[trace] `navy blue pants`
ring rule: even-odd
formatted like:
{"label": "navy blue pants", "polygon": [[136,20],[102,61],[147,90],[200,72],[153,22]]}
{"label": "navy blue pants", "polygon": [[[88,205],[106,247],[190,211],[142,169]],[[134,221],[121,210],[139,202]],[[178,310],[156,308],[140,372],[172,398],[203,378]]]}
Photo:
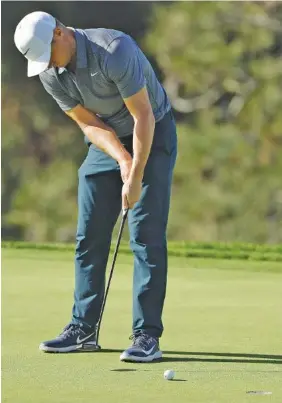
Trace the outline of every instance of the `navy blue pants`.
{"label": "navy blue pants", "polygon": [[[172,177],[177,151],[176,127],[172,112],[168,112],[160,122],[156,123],[153,142],[150,154],[144,174],[141,199],[128,214],[128,221],[130,236],[130,243],[134,258],[133,299],[133,333],[145,332],[156,337],[160,337],[163,331],[162,314],[166,290],[167,276],[167,252],[166,231],[169,209]],[[78,205],[78,220],[75,257],[75,282],[74,303],[72,315],[72,323],[80,323],[87,328],[94,329],[99,317],[105,286],[105,273],[110,247],[113,229],[121,210],[121,197],[122,183],[119,167],[116,161],[91,144],[87,157],[79,170]],[[132,136],[120,139],[128,151],[132,154]]]}

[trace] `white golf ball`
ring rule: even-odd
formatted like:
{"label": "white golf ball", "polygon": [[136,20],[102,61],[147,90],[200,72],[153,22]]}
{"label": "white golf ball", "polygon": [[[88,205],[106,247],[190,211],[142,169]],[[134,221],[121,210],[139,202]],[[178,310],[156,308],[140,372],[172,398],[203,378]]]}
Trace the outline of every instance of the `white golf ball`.
{"label": "white golf ball", "polygon": [[176,373],[172,370],[166,370],[164,373],[164,379],[168,380],[172,380],[174,378],[175,374]]}

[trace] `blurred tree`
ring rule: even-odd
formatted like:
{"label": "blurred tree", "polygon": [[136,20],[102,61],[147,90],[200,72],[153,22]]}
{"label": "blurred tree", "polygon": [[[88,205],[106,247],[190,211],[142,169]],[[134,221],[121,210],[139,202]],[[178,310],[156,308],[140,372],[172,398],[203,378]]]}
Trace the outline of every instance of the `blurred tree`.
{"label": "blurred tree", "polygon": [[[174,109],[184,117],[179,128],[179,157],[176,169],[169,234],[175,238],[234,240],[265,242],[282,242],[282,161],[281,157],[282,145],[282,67],[281,48],[282,28],[281,24],[282,4],[257,2],[178,2],[167,6],[156,6],[151,21],[151,29],[145,41],[147,47],[156,58],[164,74],[164,84],[170,96]],[[186,225],[181,224],[186,217]]]}
{"label": "blurred tree", "polygon": [[[26,62],[13,45],[14,28],[22,16],[34,10],[49,11],[68,25],[84,28],[102,26],[120,29],[131,34],[149,54],[169,93],[178,121],[179,143],[179,155],[174,178],[172,205],[169,224],[169,237],[176,239],[269,242],[282,242],[282,115],[282,86],[281,31],[282,3],[269,2],[157,2],[151,14],[152,2],[76,2],[2,2],[2,9],[2,162],[2,238],[50,241],[66,241],[74,239],[76,220],[76,204],[77,170],[87,150],[83,144],[83,136],[74,123],[66,117],[36,79],[26,79]],[[149,23],[148,36],[144,35]]]}
{"label": "blurred tree", "polygon": [[76,220],[76,204],[77,170],[87,151],[83,141],[83,135],[76,125],[63,113],[43,88],[37,77],[29,80],[26,75],[27,64],[25,60],[15,47],[13,37],[16,25],[23,16],[34,11],[41,10],[51,13],[67,25],[82,28],[108,27],[122,30],[131,34],[136,39],[144,34],[152,2],[83,2],[79,1],[69,2],[2,2],[2,68],[2,238],[37,240],[58,240],[65,241],[74,240]]}

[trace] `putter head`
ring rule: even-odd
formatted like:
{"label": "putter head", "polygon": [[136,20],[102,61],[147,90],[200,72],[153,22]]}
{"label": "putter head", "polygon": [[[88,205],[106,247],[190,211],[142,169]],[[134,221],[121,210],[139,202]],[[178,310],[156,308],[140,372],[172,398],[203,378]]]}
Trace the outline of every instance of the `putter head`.
{"label": "putter head", "polygon": [[97,344],[90,344],[86,345],[88,344],[83,345],[82,350],[86,352],[97,352],[101,350],[101,346],[100,345],[96,343]]}
{"label": "putter head", "polygon": [[97,352],[101,350],[101,346],[100,345],[96,343],[93,347],[93,351]]}

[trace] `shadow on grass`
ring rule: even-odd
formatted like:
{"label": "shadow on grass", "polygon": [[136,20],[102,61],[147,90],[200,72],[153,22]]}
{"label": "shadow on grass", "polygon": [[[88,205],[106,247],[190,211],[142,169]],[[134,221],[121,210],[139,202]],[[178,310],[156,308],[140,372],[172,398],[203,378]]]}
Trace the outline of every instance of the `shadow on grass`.
{"label": "shadow on grass", "polygon": [[188,380],[184,379],[174,379],[170,381],[174,382],[185,382]]}
{"label": "shadow on grass", "polygon": [[163,357],[162,361],[165,362],[220,362],[225,363],[223,362],[230,363],[248,363],[275,364],[282,364],[281,360],[260,360],[254,359],[256,360],[250,359],[252,360],[246,359],[235,359],[231,358],[227,359],[221,358],[222,359],[202,358],[198,358],[178,357]]}
{"label": "shadow on grass", "polygon": [[183,355],[212,356],[227,357],[232,357],[253,358],[260,358],[273,359],[282,360],[282,355],[278,355],[260,354],[249,354],[243,353],[245,354],[239,353],[227,353],[207,352],[197,352],[177,351],[165,351],[164,353],[166,354]]}
{"label": "shadow on grass", "polygon": [[[208,352],[199,352],[177,351],[163,351],[164,357],[160,360],[156,360],[155,363],[161,362],[219,362],[242,363],[249,363],[274,364],[282,364],[282,355],[255,354],[228,353]],[[102,349],[101,352],[108,353],[120,353],[124,350],[114,349]],[[174,355],[174,357],[166,356],[167,355]],[[208,358],[210,357],[221,357],[219,358]],[[195,356],[201,356],[199,357],[193,357]]]}
{"label": "shadow on grass", "polygon": [[[163,351],[164,357],[151,363],[168,362],[216,362],[237,363],[270,364],[282,364],[282,355],[256,354],[229,353],[207,352],[174,351]],[[93,351],[81,350],[74,351],[70,353],[75,354],[83,353],[81,354],[90,353],[98,354],[105,353],[115,353],[119,354],[124,351],[120,349],[102,349],[100,350]],[[219,358],[208,358],[210,357],[221,357]],[[67,353],[59,353],[61,354],[71,354]]]}
{"label": "shadow on grass", "polygon": [[[128,368],[122,368],[112,369],[109,371],[114,372],[135,372],[140,370],[140,366],[138,369]],[[176,378],[169,381],[178,382],[185,382],[188,380],[184,379]],[[146,371],[150,371],[147,369],[143,370]],[[142,369],[141,371],[143,371]]]}

